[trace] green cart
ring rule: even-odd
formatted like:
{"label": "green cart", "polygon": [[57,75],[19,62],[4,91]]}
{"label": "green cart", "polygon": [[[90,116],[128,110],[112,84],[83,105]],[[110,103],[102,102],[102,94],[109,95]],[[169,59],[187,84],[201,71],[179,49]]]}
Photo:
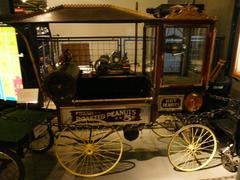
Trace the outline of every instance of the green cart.
{"label": "green cart", "polygon": [[0,111],[0,180],[10,180],[14,179],[19,180],[23,180],[25,175],[24,166],[21,160],[24,156],[24,154],[29,148],[37,152],[43,152],[48,150],[53,144],[54,140],[52,131],[48,123],[53,119],[54,115],[54,111],[46,109],[30,109],[13,108]]}

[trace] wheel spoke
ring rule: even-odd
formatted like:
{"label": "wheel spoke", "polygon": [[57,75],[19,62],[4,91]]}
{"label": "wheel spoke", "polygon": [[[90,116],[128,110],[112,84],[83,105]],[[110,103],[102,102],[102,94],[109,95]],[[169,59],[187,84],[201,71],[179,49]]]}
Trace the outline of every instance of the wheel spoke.
{"label": "wheel spoke", "polygon": [[84,155],[84,154],[79,155],[81,156],[74,157],[71,159],[67,161],[64,161],[64,164],[67,164],[78,159]]}
{"label": "wheel spoke", "polygon": [[[188,144],[190,144],[190,142],[185,135],[184,131],[183,133],[182,131],[181,134],[183,138],[184,141]],[[188,133],[188,132],[187,131],[187,133]]]}
{"label": "wheel spoke", "polygon": [[83,143],[84,143],[85,145],[87,140],[80,137],[75,133],[74,132],[70,130],[69,132],[70,132],[78,139],[74,139],[78,141],[79,140]]}
{"label": "wheel spoke", "polygon": [[79,140],[71,136],[67,135],[61,135],[61,137],[65,138],[76,141],[77,143],[78,141]]}
{"label": "wheel spoke", "polygon": [[113,160],[111,161],[109,162],[116,161],[116,159],[102,154],[98,153],[96,153],[96,155],[101,157],[107,160]]}
{"label": "wheel spoke", "polygon": [[184,152],[187,150],[185,149],[181,150],[170,150],[171,154],[175,154],[179,153]]}
{"label": "wheel spoke", "polygon": [[101,147],[109,145],[111,145],[112,142],[112,145],[117,144],[119,144],[119,142],[115,141],[119,138],[115,138],[114,140],[110,141],[104,143],[99,145],[100,144],[94,144],[98,150],[100,147]]}
{"label": "wheel spoke", "polygon": [[[99,164],[102,164],[100,160],[93,154],[93,160],[96,159],[95,163],[96,162],[98,162],[98,166],[97,169],[100,169],[101,171],[105,171],[104,170],[101,165],[100,167]],[[103,164],[104,166],[106,165],[104,164]],[[96,166],[96,165],[95,164],[95,166]],[[107,168],[108,168],[108,167],[107,166]]]}
{"label": "wheel spoke", "polygon": [[96,145],[100,142],[105,138],[114,132],[112,131],[114,130],[112,130],[108,132],[101,137],[98,141],[94,143]]}
{"label": "wheel spoke", "polygon": [[109,166],[105,164],[105,162],[100,160],[95,154],[94,156],[98,161],[99,163],[104,165],[108,170]]}
{"label": "wheel spoke", "polygon": [[[202,131],[200,135],[201,136],[199,136],[197,141],[196,142],[197,145],[199,141],[203,139],[202,138],[209,132],[207,130],[202,136]],[[204,132],[204,129],[201,130]]]}
{"label": "wheel spoke", "polygon": [[91,169],[90,173],[93,174],[94,172],[94,167],[95,165],[93,160],[93,156],[89,156],[90,160],[90,171]]}
{"label": "wheel spoke", "polygon": [[115,152],[111,149],[112,150],[99,150],[99,152],[106,152],[107,154],[111,154],[119,156],[119,152]]}
{"label": "wheel spoke", "polygon": [[85,169],[85,174],[88,174],[88,168],[89,160],[89,156],[87,155]]}
{"label": "wheel spoke", "polygon": [[189,155],[189,153],[186,149],[186,153],[185,153],[181,156],[178,158],[173,160],[177,162],[179,160],[185,159],[185,157]]}
{"label": "wheel spoke", "polygon": [[179,142],[175,142],[173,143],[179,146],[177,147],[182,147],[186,148],[188,146],[186,145],[180,144]]}
{"label": "wheel spoke", "polygon": [[82,165],[79,170],[80,173],[82,173],[83,166],[84,167],[85,167],[85,163],[87,156],[86,153],[79,163],[79,165],[82,164]]}
{"label": "wheel spoke", "polygon": [[[210,147],[215,147],[214,146],[214,144],[210,144],[212,145],[208,145],[203,147],[197,147],[197,150],[201,150],[210,149]],[[212,149],[213,148],[211,148],[211,149]]]}
{"label": "wheel spoke", "polygon": [[207,137],[206,140],[205,138],[203,142],[202,140],[201,144],[200,142],[197,147],[200,147],[202,145],[210,142],[214,140],[212,140],[207,142],[206,141],[210,138],[212,137],[211,136]]}
{"label": "wheel spoke", "polygon": [[58,146],[68,146],[66,147],[70,146],[73,146],[77,144],[78,143],[59,143]]}
{"label": "wheel spoke", "polygon": [[205,153],[209,152],[212,153],[213,151],[212,147],[211,149],[201,149],[196,152],[200,153],[201,151],[201,153],[205,152]]}
{"label": "wheel spoke", "polygon": [[[193,144],[197,134],[198,129],[197,127],[194,134],[193,132],[192,139],[192,144]],[[192,132],[194,129],[195,128],[192,128]]]}
{"label": "wheel spoke", "polygon": [[66,156],[70,156],[74,154],[79,154],[84,155],[82,153],[76,152],[71,152],[65,151],[63,152],[58,152],[59,155]]}
{"label": "wheel spoke", "polygon": [[188,154],[187,159],[184,163],[183,166],[183,168],[187,166],[186,165],[189,161],[192,156],[191,154]]}

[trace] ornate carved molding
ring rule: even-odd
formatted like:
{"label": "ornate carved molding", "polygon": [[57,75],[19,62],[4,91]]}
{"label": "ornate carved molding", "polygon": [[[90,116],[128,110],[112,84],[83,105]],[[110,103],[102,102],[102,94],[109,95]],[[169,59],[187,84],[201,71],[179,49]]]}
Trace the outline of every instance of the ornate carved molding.
{"label": "ornate carved molding", "polygon": [[176,5],[170,8],[170,14],[165,17],[165,19],[190,19],[194,20],[194,19],[198,20],[209,19],[216,19],[216,17],[211,17],[207,15],[207,14],[203,12],[204,13],[199,12],[197,8],[194,6],[189,4],[185,6],[177,5]]}

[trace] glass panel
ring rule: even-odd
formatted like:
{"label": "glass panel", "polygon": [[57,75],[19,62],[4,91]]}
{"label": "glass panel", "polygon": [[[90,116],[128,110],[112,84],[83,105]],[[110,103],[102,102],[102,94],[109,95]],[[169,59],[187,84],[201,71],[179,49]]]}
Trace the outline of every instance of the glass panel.
{"label": "glass panel", "polygon": [[168,84],[173,85],[183,85],[200,84],[202,80],[202,72],[203,62],[205,58],[206,40],[207,28],[189,28],[167,27],[165,33],[165,51],[164,55],[163,76],[163,83],[164,85]]}
{"label": "glass panel", "polygon": [[156,36],[155,29],[154,27],[147,27],[146,30],[146,50],[145,48],[146,53],[145,57],[146,61],[145,71],[147,76],[151,81],[153,77],[154,62],[155,54],[155,40]]}
{"label": "glass panel", "polygon": [[234,74],[235,75],[239,77],[240,77],[240,32],[238,38],[237,43],[238,41],[236,55],[235,61]]}

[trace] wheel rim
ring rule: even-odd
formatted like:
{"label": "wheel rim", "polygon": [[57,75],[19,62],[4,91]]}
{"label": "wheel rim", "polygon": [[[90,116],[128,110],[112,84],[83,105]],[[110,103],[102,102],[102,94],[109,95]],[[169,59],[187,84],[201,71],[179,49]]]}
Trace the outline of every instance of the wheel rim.
{"label": "wheel rim", "polygon": [[33,150],[38,151],[42,151],[46,149],[46,147],[47,149],[49,145],[51,140],[51,136],[49,131],[47,130],[45,131],[38,137],[31,142],[30,147]]}
{"label": "wheel rim", "polygon": [[175,134],[176,130],[176,126],[175,122],[180,121],[176,118],[178,117],[166,115],[163,115],[159,117],[156,121],[156,122],[153,127],[152,131],[157,135],[161,137],[171,137]]}
{"label": "wheel rim", "polygon": [[15,180],[19,180],[19,176],[20,177],[18,165],[16,163],[14,159],[13,159],[8,155],[2,152],[0,152],[0,179]]}
{"label": "wheel rim", "polygon": [[202,125],[196,125],[198,124],[194,125],[189,125],[182,128],[178,131],[175,134],[172,138],[169,144],[168,149],[168,157],[171,163],[176,169],[184,171],[193,171],[198,170],[202,168],[208,164],[211,161],[215,154],[217,147],[217,141],[215,136],[212,131],[208,128]]}
{"label": "wheel rim", "polygon": [[74,126],[65,128],[60,134],[56,142],[55,151],[57,158],[59,162],[66,170],[72,174],[79,176],[90,177],[98,176],[104,174],[108,172],[116,166],[120,159],[122,155],[123,147],[122,141],[120,135],[111,128],[103,125],[105,124],[99,121],[89,122],[85,122],[84,125],[81,121],[77,121]]}

